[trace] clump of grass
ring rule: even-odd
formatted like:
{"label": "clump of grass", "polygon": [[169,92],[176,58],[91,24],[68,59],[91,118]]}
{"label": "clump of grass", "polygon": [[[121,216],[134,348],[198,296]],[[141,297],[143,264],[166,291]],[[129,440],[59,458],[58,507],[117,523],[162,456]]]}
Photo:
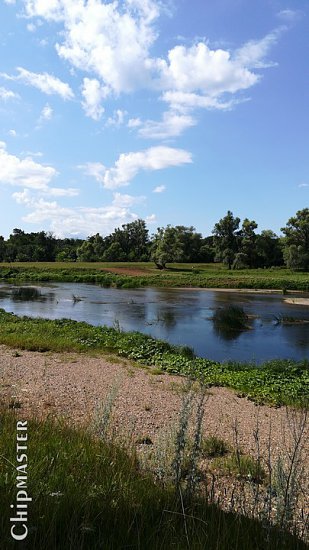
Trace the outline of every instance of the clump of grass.
{"label": "clump of grass", "polygon": [[213,317],[214,324],[217,328],[222,329],[226,331],[234,331],[243,330],[248,328],[248,317],[242,307],[235,305],[229,305],[225,307],[217,309]]}
{"label": "clump of grass", "polygon": [[202,456],[206,456],[208,458],[212,458],[224,456],[226,454],[230,451],[229,445],[222,439],[215,436],[210,436],[201,440],[201,452]]}
{"label": "clump of grass", "polygon": [[236,451],[229,456],[222,458],[217,458],[213,463],[213,468],[217,469],[223,473],[235,476],[239,479],[250,481],[257,483],[262,483],[266,478],[266,473],[259,460],[256,460],[248,455],[240,453]]}

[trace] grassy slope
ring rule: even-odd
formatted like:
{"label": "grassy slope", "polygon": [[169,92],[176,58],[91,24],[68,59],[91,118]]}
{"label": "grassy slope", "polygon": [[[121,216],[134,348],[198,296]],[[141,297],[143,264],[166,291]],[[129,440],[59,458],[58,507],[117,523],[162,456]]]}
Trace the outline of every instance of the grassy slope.
{"label": "grassy slope", "polygon": [[13,414],[0,414],[1,431],[0,448],[0,540],[6,550],[17,548],[34,548],[39,550],[119,549],[123,548],[150,549],[196,549],[206,548],[210,550],[305,550],[305,544],[283,531],[272,529],[254,520],[220,510],[214,506],[209,506],[200,498],[196,497],[182,506],[177,492],[170,486],[164,488],[155,484],[149,475],[139,471],[138,463],[133,454],[129,455],[113,443],[96,439],[83,430],[75,430],[48,420],[43,423],[32,420],[28,424],[28,482],[27,491],[33,500],[28,505],[29,531],[26,547],[23,543],[14,543],[10,535],[10,504],[16,502],[16,420]]}
{"label": "grassy slope", "polygon": [[256,401],[280,405],[284,404],[305,405],[308,399],[309,391],[309,364],[306,360],[297,362],[280,360],[269,362],[259,367],[255,367],[251,365],[234,363],[220,364],[206,359],[194,358],[190,349],[173,346],[137,332],[131,333],[121,332],[115,329],[106,327],[96,327],[83,322],[62,319],[58,320],[48,320],[19,317],[0,309],[0,343],[23,349],[43,351],[75,351],[79,352],[92,351],[103,352],[110,351],[144,365],[155,366],[167,372],[186,375],[203,380],[206,384],[227,386],[247,395]]}
{"label": "grassy slope", "polygon": [[[295,290],[309,291],[309,274],[302,272],[293,272],[287,269],[263,269],[228,271],[226,267],[218,264],[171,264],[167,270],[158,271],[152,263],[55,263],[24,263],[0,264],[0,279],[8,281],[64,281],[97,283],[106,286],[129,288],[148,286],[221,288],[241,288],[262,289]],[[115,270],[121,268],[121,274],[111,273],[105,270],[111,269]],[[124,272],[128,269],[128,275]],[[132,274],[132,270],[138,272]]]}

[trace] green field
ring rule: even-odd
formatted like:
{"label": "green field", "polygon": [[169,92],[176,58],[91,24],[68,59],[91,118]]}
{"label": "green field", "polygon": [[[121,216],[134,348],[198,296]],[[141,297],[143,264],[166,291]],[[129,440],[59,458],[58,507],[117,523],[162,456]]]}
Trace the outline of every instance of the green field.
{"label": "green field", "polygon": [[80,262],[74,263],[63,263],[57,262],[43,263],[17,263],[9,264],[0,263],[0,280],[10,282],[37,281],[54,281],[96,283],[106,287],[129,288],[135,288],[149,286],[172,287],[183,287],[253,289],[265,289],[286,291],[290,290],[309,291],[309,274],[305,272],[297,272],[284,268],[241,270],[229,270],[223,264],[170,264],[167,269],[161,271],[157,269],[153,263],[84,263]]}

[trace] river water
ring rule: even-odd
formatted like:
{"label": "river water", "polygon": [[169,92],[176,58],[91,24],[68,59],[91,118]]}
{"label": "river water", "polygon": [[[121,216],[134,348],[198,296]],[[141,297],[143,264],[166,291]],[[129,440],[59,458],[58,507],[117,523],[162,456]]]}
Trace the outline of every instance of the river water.
{"label": "river water", "polygon": [[[64,317],[96,325],[119,326],[126,331],[136,330],[170,342],[175,344],[191,346],[197,355],[220,361],[228,360],[253,361],[258,364],[268,359],[281,358],[291,358],[296,359],[309,358],[309,323],[285,325],[277,322],[279,317],[286,316],[309,321],[309,306],[284,303],[285,296],[278,294],[268,294],[232,292],[226,292],[202,289],[173,289],[159,288],[125,289],[103,288],[95,285],[74,283],[36,284],[37,296],[23,296],[15,285],[0,284],[0,307],[15,314],[54,319]],[[238,332],[223,332],[216,327],[212,318],[216,310],[229,305],[242,306],[249,318],[250,329]]]}

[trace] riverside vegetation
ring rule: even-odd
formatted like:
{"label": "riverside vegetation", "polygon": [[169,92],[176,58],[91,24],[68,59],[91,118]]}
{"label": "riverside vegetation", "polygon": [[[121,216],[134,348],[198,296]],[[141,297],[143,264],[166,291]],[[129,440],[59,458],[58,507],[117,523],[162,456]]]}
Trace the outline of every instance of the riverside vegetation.
{"label": "riverside vegetation", "polygon": [[107,287],[124,288],[155,287],[177,287],[251,289],[262,289],[279,290],[283,292],[294,290],[309,292],[309,277],[307,272],[296,272],[286,268],[253,269],[229,270],[222,264],[171,264],[169,269],[157,270],[154,264],[147,262],[105,262],[91,263],[33,262],[15,262],[11,264],[0,264],[0,280],[10,283],[37,282],[69,282],[92,283]]}
{"label": "riverside vegetation", "polygon": [[253,364],[249,364],[233,362],[219,363],[209,360],[195,357],[191,349],[187,347],[178,347],[137,332],[122,332],[118,325],[114,328],[92,326],[86,323],[66,319],[52,320],[22,317],[0,310],[0,343],[19,348],[43,352],[47,351],[112,352],[145,366],[158,368],[168,373],[183,375],[201,380],[204,384],[230,387],[258,402],[277,405],[288,404],[299,406],[307,406],[309,391],[309,362],[305,359],[301,361],[285,360],[274,360],[257,367]]}

